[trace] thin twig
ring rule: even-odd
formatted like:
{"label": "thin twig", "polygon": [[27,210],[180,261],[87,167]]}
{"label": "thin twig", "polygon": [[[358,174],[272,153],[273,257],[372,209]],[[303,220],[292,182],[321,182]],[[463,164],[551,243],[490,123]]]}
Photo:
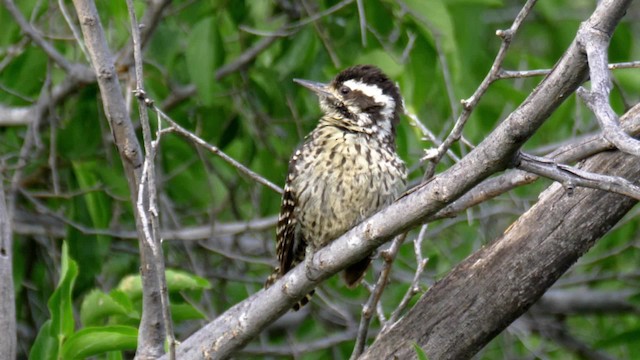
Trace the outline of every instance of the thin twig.
{"label": "thin twig", "polygon": [[309,17],[290,24],[285,28],[292,29],[303,26],[316,21],[335,12],[352,3],[355,0],[344,0],[323,11],[313,14],[309,14]]}
{"label": "thin twig", "polygon": [[[547,75],[553,69],[545,69],[525,70],[519,71],[511,70],[507,70],[501,69],[498,75],[498,79],[523,78]],[[630,62],[612,63],[607,66],[609,70],[629,69],[634,68],[640,68],[640,61],[632,61]]]}
{"label": "thin twig", "polygon": [[625,179],[617,176],[602,175],[586,171],[566,165],[556,163],[554,160],[535,156],[528,154],[522,153],[519,155],[517,168],[542,176],[555,180],[563,184],[570,194],[575,186],[579,186],[608,191],[617,193],[631,197],[640,200],[640,187]]}
{"label": "thin twig", "polygon": [[216,80],[219,80],[234,72],[235,72],[245,67],[252,61],[262,52],[277,40],[279,38],[276,36],[270,36],[261,39],[244,52],[233,61],[220,67],[215,73]]}
{"label": "thin twig", "polygon": [[46,41],[39,31],[37,30],[31,25],[20,11],[12,0],[4,0],[5,7],[13,17],[14,21],[16,21],[23,32],[46,53],[49,58],[53,60],[56,64],[70,74],[73,70],[73,66],[53,45]]}
{"label": "thin twig", "polygon": [[157,112],[162,118],[169,123],[170,127],[164,130],[164,132],[175,132],[201,146],[219,157],[245,175],[259,183],[266,186],[276,192],[282,195],[283,189],[248,168],[222,151],[217,147],[209,144],[204,140],[193,133],[185,129],[172,119],[156,106],[153,106],[153,110]]}
{"label": "thin twig", "polygon": [[366,32],[367,26],[366,15],[364,9],[363,1],[361,0],[357,0],[356,2],[358,11],[360,28],[361,36],[361,42],[363,47],[367,47]]}
{"label": "thin twig", "polygon": [[[335,51],[325,30],[318,21],[313,21],[312,24],[314,28],[333,64],[335,68],[340,68],[341,66],[340,60]],[[301,3],[310,17],[313,17],[312,10],[308,4],[306,0],[301,0]],[[321,18],[319,16],[318,20]]]}
{"label": "thin twig", "polygon": [[[438,146],[442,144],[442,141],[437,138],[434,133],[429,130],[417,116],[417,115],[406,110],[404,114],[412,120],[412,124],[416,127],[421,131],[423,136],[423,140],[427,140],[433,143]],[[447,148],[446,154],[452,159],[457,163],[460,159],[454,152]]]}
{"label": "thin twig", "polygon": [[433,30],[434,34],[434,40],[438,61],[442,69],[442,73],[448,98],[452,116],[454,119],[458,117],[458,105],[455,100],[455,93],[452,78],[447,61],[445,54],[445,51],[442,46],[441,34],[435,30]]}
{"label": "thin twig", "polygon": [[0,50],[0,55],[5,55],[0,62],[0,73],[2,73],[5,68],[16,58],[22,54],[31,40],[28,36],[23,36],[17,43],[5,48],[7,50]]}
{"label": "thin twig", "polygon": [[406,233],[395,237],[389,248],[381,253],[381,257],[385,260],[380,274],[375,284],[372,289],[371,294],[362,309],[362,317],[359,326],[356,338],[356,343],[350,359],[355,360],[363,353],[368,335],[369,326],[374,312],[386,287],[393,264],[399,250],[407,235]]}
{"label": "thin twig", "polygon": [[356,330],[346,330],[346,331],[335,333],[324,338],[312,341],[308,341],[301,344],[273,345],[251,346],[239,351],[239,354],[257,356],[292,356],[297,355],[303,352],[307,353],[320,350],[333,348],[339,344],[345,342],[352,340]]}
{"label": "thin twig", "polygon": [[513,23],[509,29],[496,31],[496,35],[502,39],[502,43],[489,72],[475,92],[470,98],[461,101],[464,109],[456,121],[449,135],[445,140],[438,148],[436,152],[425,159],[431,161],[425,172],[424,180],[431,178],[435,172],[436,165],[439,163],[442,157],[453,144],[460,139],[463,129],[473,110],[490,85],[496,80],[509,47],[513,38],[524,20],[530,12],[537,0],[528,0],[516,17]]}
{"label": "thin twig", "polygon": [[396,308],[392,313],[386,323],[385,323],[381,332],[384,332],[384,329],[391,325],[395,322],[408,306],[410,301],[420,290],[419,284],[421,275],[424,271],[429,259],[424,259],[422,255],[422,243],[425,237],[428,228],[428,224],[423,224],[418,235],[414,240],[414,251],[417,265],[415,273],[409,288],[404,295],[398,306]]}
{"label": "thin twig", "polygon": [[86,59],[89,63],[90,59],[86,49],[85,45],[79,30],[77,28],[71,18],[65,5],[64,0],[58,0],[58,5],[61,12],[67,24],[72,32],[73,36],[81,51],[84,55]]}

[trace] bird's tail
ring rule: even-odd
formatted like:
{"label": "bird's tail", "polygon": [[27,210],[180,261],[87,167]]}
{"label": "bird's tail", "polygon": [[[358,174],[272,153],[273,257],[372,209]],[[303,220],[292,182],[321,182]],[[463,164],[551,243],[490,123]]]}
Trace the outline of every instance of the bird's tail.
{"label": "bird's tail", "polygon": [[372,257],[368,256],[363,259],[347,267],[342,273],[342,277],[345,283],[348,288],[353,288],[359,284],[366,273]]}

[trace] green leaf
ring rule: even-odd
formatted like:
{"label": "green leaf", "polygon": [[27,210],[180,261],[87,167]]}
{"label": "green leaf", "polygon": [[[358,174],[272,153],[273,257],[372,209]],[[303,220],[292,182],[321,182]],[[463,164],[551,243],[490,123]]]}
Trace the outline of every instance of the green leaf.
{"label": "green leaf", "polygon": [[61,278],[58,286],[48,301],[48,305],[51,315],[51,323],[50,332],[51,336],[57,338],[60,346],[64,341],[68,337],[74,332],[74,323],[72,303],[72,296],[73,286],[78,273],[78,268],[76,262],[70,258],[67,243],[63,242],[62,250],[61,269]]}
{"label": "green leaf", "polygon": [[183,303],[179,304],[170,304],[171,315],[174,322],[179,322],[189,320],[193,320],[206,319],[206,315],[202,312],[192,305],[188,303]]}
{"label": "green leaf", "polygon": [[111,352],[107,353],[107,360],[123,360],[123,358],[122,353],[118,351],[119,352]]}
{"label": "green leaf", "polygon": [[[70,209],[74,220],[83,223],[90,222],[95,229],[106,229],[110,224],[112,211],[111,203],[107,195],[102,191],[96,191],[96,188],[103,184],[101,172],[105,166],[96,161],[72,161],[73,170],[79,189],[84,195],[75,199],[76,205]],[[77,291],[83,291],[95,286],[95,278],[101,273],[103,262],[107,257],[112,237],[104,235],[92,235],[84,234],[71,227],[68,232],[67,241],[71,255],[77,260],[80,270],[76,285]],[[87,242],[91,242],[93,246],[87,246]]]}
{"label": "green leaf", "polygon": [[313,58],[317,56],[317,39],[314,32],[310,29],[305,29],[292,38],[289,45],[281,57],[273,64],[273,68],[277,71],[280,76],[284,77],[288,76],[292,73],[308,66],[308,64],[313,62]]}
{"label": "green leaf", "polygon": [[118,285],[117,289],[128,296],[132,301],[136,301],[142,297],[142,289],[140,275],[128,275],[123,278]]}
{"label": "green leaf", "polygon": [[187,68],[191,81],[195,84],[198,94],[204,105],[209,106],[213,104],[214,100],[214,89],[215,81],[216,59],[220,56],[215,52],[220,50],[219,37],[217,30],[216,23],[212,15],[203,19],[194,25],[187,40],[187,48],[185,53]]}
{"label": "green leaf", "polygon": [[468,5],[477,4],[497,7],[498,6],[503,6],[503,1],[501,0],[445,0],[446,5],[461,4]]}
{"label": "green leaf", "polygon": [[402,74],[403,68],[400,64],[398,64],[394,58],[387,52],[381,49],[378,49],[361,54],[356,62],[357,63],[368,63],[375,64],[381,68],[390,78],[397,78]]}
{"label": "green leaf", "polygon": [[167,284],[168,287],[171,292],[177,292],[187,290],[196,290],[209,289],[211,286],[208,280],[193,274],[184,271],[168,269],[166,272]]}
{"label": "green leaf", "polygon": [[413,346],[419,360],[428,360],[428,358],[426,354],[422,348],[416,343],[414,341]]}
{"label": "green leaf", "polygon": [[51,320],[49,319],[44,323],[40,329],[32,347],[29,354],[29,359],[53,360],[57,358],[58,348],[58,343],[55,337],[51,335]]}
{"label": "green leaf", "polygon": [[129,299],[121,292],[116,290],[110,295],[103,292],[97,289],[93,289],[83,300],[80,311],[81,321],[84,326],[93,326],[100,325],[109,317],[113,315],[121,315],[133,318],[138,318],[138,314],[134,309]]}
{"label": "green leaf", "polygon": [[441,51],[443,51],[448,61],[451,73],[456,77],[459,73],[460,63],[458,56],[453,20],[449,11],[442,0],[433,0],[429,1],[415,0],[408,0],[404,2],[410,10],[409,14],[413,17],[420,30],[431,43],[434,48],[438,48],[435,41],[438,41]]}
{"label": "green leaf", "polygon": [[[98,170],[101,165],[96,161],[72,161],[75,175],[81,190],[86,191],[83,197],[94,225],[98,229],[103,229],[107,227],[110,221],[111,217],[110,205],[106,196],[103,192],[91,191],[90,190],[101,184]],[[97,236],[100,237],[109,238],[105,236]]]}
{"label": "green leaf", "polygon": [[[167,269],[165,275],[169,292],[178,292],[188,290],[196,290],[209,289],[211,286],[208,280],[187,272],[179,270]],[[140,275],[131,275],[122,279],[117,288],[126,294],[133,301],[142,298],[142,288]]]}
{"label": "green leaf", "polygon": [[103,327],[88,327],[81,330],[72,335],[65,343],[62,348],[62,358],[67,359],[79,359],[107,352],[127,350],[135,350],[137,345],[137,328],[126,326],[105,326]]}
{"label": "green leaf", "polygon": [[601,340],[595,343],[596,347],[600,348],[604,348],[616,346],[636,344],[640,336],[640,328],[636,328],[629,330],[607,338]]}
{"label": "green leaf", "polygon": [[629,296],[627,300],[633,304],[640,306],[640,292],[638,293],[636,293]]}

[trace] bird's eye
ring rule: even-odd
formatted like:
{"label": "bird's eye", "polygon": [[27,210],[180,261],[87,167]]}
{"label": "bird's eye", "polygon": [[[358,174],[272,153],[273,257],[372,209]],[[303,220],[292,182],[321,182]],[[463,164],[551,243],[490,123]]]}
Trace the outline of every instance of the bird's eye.
{"label": "bird's eye", "polygon": [[339,92],[343,95],[345,95],[349,93],[350,92],[350,88],[346,86],[342,86],[339,90]]}

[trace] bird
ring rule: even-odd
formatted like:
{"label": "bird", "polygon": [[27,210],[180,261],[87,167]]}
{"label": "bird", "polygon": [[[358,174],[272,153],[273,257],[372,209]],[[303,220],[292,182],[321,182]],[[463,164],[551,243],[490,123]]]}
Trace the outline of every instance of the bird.
{"label": "bird", "polygon": [[[276,229],[276,252],[278,265],[265,282],[266,289],[299,263],[305,262],[309,264],[315,251],[325,246],[368,217],[397,199],[406,186],[406,166],[396,151],[396,130],[403,112],[403,101],[398,88],[381,69],[373,65],[356,65],[342,71],[328,84],[302,79],[293,79],[296,83],[314,92],[318,97],[323,114],[314,130],[310,132],[290,158]],[[347,288],[354,288],[362,280],[371,261],[371,255],[349,266],[341,273]],[[292,307],[296,311],[309,302],[314,291],[312,291]]]}

